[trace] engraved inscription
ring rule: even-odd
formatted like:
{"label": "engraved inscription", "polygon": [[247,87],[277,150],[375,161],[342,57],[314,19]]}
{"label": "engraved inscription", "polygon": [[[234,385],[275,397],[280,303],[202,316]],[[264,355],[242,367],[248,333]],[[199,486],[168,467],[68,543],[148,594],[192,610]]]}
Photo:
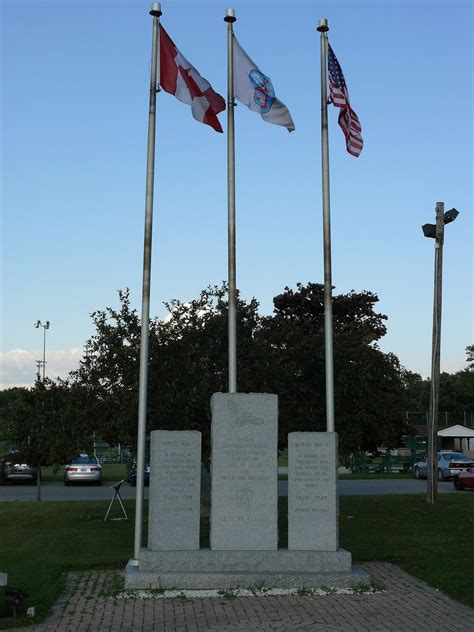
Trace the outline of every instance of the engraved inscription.
{"label": "engraved inscription", "polygon": [[331,461],[328,456],[329,441],[318,439],[316,440],[295,441],[293,445],[295,449],[294,456],[294,467],[292,471],[295,483],[299,493],[295,496],[296,505],[294,509],[296,513],[323,514],[329,512],[327,488],[331,481]]}
{"label": "engraved inscription", "polygon": [[288,486],[289,498],[288,502],[289,548],[308,550],[312,549],[337,550],[337,517],[336,464],[336,436],[330,437],[324,433],[311,433],[289,433],[289,482]]}
{"label": "engraved inscription", "polygon": [[164,431],[158,430],[151,433],[151,471],[149,511],[149,532],[148,545],[151,550],[194,550],[199,548],[200,486],[201,474],[201,434],[194,431]]}
{"label": "engraved inscription", "polygon": [[216,480],[224,483],[231,484],[234,490],[232,500],[229,504],[235,508],[235,512],[225,514],[220,516],[219,520],[223,522],[265,522],[270,520],[270,516],[262,515],[257,517],[239,515],[243,512],[252,511],[260,514],[263,510],[255,500],[256,496],[255,485],[268,484],[271,480],[268,467],[268,458],[274,458],[266,443],[254,442],[250,446],[247,436],[241,437],[235,437],[233,443],[219,443],[218,448],[223,456],[226,466],[225,471],[220,471],[216,476]]}
{"label": "engraved inscription", "polygon": [[194,504],[196,482],[200,474],[198,463],[193,454],[191,442],[171,440],[161,441],[158,469],[162,489],[167,491],[160,496],[161,510],[168,512],[181,513],[191,512],[195,510],[195,502]]}
{"label": "engraved inscription", "polygon": [[212,442],[212,495],[210,545],[212,549],[229,550],[268,550],[277,548],[277,396],[262,394],[214,394],[213,399]]}

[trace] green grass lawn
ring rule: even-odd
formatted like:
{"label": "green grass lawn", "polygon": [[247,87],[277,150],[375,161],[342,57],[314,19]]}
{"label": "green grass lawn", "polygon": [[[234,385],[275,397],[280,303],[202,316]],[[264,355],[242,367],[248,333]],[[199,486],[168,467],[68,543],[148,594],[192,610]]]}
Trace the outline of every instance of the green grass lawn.
{"label": "green grass lawn", "polygon": [[[472,545],[474,528],[474,493],[441,494],[436,505],[428,507],[423,495],[340,497],[340,544],[351,552],[355,562],[386,561],[399,565],[407,571],[461,601],[474,607],[474,549]],[[36,606],[37,612],[36,622],[45,616],[63,589],[65,571],[124,567],[132,553],[134,501],[124,501],[130,517],[129,521],[103,522],[108,501],[73,502],[5,502],[0,504],[0,570],[8,571],[10,585],[21,588],[30,594],[23,607]],[[279,546],[287,547],[287,498],[280,498],[279,515]],[[6,619],[8,611],[0,600],[0,629],[27,623],[26,618]],[[209,522],[204,520],[201,531],[201,546],[208,546]]]}
{"label": "green grass lawn", "polygon": [[[363,480],[394,479],[414,479],[414,475],[410,473],[406,472],[402,472],[396,473],[397,472],[387,473],[377,473],[355,473],[339,474],[338,476],[339,480]],[[278,476],[278,480],[288,480],[288,475],[279,473]]]}
{"label": "green grass lawn", "polygon": [[[64,571],[100,568],[123,568],[133,552],[133,523],[134,501],[123,501],[130,519],[126,521],[103,521],[109,501],[97,501],[73,502],[6,502],[0,504],[0,523],[1,527],[0,550],[0,570],[8,571],[8,584],[26,591],[30,596],[24,603],[23,611],[29,606],[36,606],[37,616],[36,621],[45,615],[64,588]],[[5,623],[1,618],[8,614],[2,599],[0,605],[0,628],[13,625],[12,619]]]}
{"label": "green grass lawn", "polygon": [[452,494],[440,494],[435,506],[427,504],[423,495],[366,496],[362,497],[348,496],[340,498],[340,546],[351,551],[356,562],[385,561],[398,565],[408,572],[458,600],[474,607],[474,492],[461,492]]}

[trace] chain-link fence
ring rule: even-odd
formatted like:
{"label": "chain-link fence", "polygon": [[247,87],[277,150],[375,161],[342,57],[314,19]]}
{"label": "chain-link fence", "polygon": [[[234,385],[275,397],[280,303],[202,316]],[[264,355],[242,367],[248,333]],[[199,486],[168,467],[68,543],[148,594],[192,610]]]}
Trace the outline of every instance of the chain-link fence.
{"label": "chain-link fence", "polygon": [[98,441],[94,443],[94,455],[99,458],[102,463],[127,463],[133,459],[133,455],[129,448],[120,444],[117,446],[110,446],[104,442]]}
{"label": "chain-link fence", "polygon": [[[456,425],[460,425],[474,429],[474,412],[472,411],[455,412],[451,411],[440,411],[438,414],[438,428],[440,429]],[[428,425],[428,411],[405,411],[403,414],[408,423],[413,426],[419,426]]]}

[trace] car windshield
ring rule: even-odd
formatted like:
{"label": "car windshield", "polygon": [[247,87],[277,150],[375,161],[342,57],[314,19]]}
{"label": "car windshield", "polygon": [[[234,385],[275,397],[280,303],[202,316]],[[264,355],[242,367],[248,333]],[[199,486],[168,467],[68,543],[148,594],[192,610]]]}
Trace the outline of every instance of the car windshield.
{"label": "car windshield", "polygon": [[443,453],[442,452],[441,457],[447,461],[471,461],[471,459],[467,456],[461,453],[456,453],[452,452],[454,453]]}
{"label": "car windshield", "polygon": [[74,458],[71,463],[73,464],[90,465],[97,465],[98,461],[95,457],[81,456],[80,457]]}

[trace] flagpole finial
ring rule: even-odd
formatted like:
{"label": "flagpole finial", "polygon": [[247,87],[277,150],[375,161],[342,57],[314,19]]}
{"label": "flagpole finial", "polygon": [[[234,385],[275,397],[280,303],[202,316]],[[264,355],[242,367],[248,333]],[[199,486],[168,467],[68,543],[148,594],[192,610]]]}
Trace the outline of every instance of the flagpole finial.
{"label": "flagpole finial", "polygon": [[319,21],[318,28],[317,26],[317,31],[322,32],[327,32],[329,29],[328,22],[327,18],[321,18]]}
{"label": "flagpole finial", "polygon": [[233,8],[227,8],[226,11],[225,18],[224,16],[224,21],[231,23],[236,22],[235,11]]}
{"label": "flagpole finial", "polygon": [[161,3],[157,2],[153,2],[149,14],[155,17],[160,17],[162,14],[161,7]]}

